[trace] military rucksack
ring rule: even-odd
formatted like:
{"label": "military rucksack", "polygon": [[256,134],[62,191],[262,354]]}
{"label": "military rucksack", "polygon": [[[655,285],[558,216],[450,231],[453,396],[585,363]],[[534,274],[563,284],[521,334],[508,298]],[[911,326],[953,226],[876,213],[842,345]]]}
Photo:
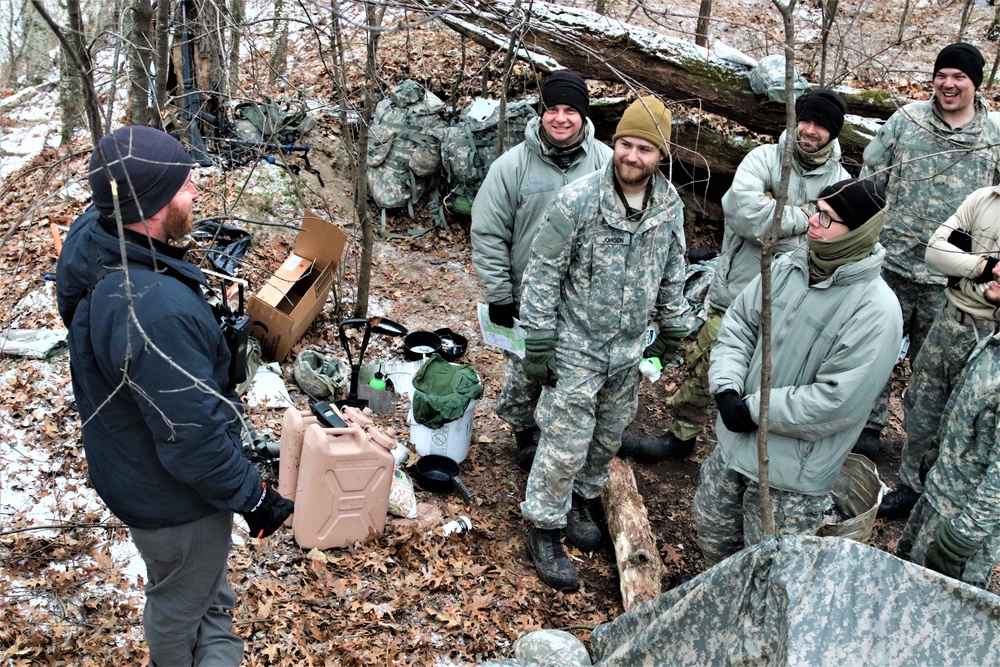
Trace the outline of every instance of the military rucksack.
{"label": "military rucksack", "polygon": [[286,146],[298,144],[305,135],[316,127],[316,120],[303,108],[292,110],[292,103],[287,101],[283,104],[265,96],[261,102],[249,101],[238,104],[233,112],[235,134],[239,140],[256,145],[271,145]]}
{"label": "military rucksack", "polygon": [[412,219],[413,204],[435,184],[440,168],[440,140],[437,132],[447,125],[439,113],[445,105],[438,97],[413,80],[407,80],[394,87],[387,98],[379,102],[373,116],[367,144],[368,158],[367,178],[370,196],[383,211],[406,206]]}
{"label": "military rucksack", "polygon": [[[490,167],[498,156],[500,105],[498,101],[478,98],[463,110],[455,124],[445,129],[441,134],[441,159],[447,182],[446,204],[454,211],[465,214],[470,214],[473,200],[481,185]],[[530,101],[521,100],[508,104],[506,108],[506,123],[504,146],[507,150],[524,140],[524,131],[529,121],[537,115]]]}
{"label": "military rucksack", "polygon": [[[754,93],[765,97],[764,103],[771,102],[784,103],[786,98],[785,75],[785,60],[783,56],[774,55],[762,58],[749,74],[749,83]],[[795,70],[793,80],[793,91],[796,98],[812,86]]]}

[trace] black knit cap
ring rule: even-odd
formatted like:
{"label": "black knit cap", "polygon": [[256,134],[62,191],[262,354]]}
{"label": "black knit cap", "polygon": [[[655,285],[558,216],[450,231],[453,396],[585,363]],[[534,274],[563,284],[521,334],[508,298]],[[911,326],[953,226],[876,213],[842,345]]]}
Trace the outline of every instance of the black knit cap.
{"label": "black knit cap", "polygon": [[852,230],[859,228],[874,216],[886,206],[886,197],[884,187],[873,179],[847,179],[826,187],[819,194],[816,200],[825,200],[840,220]]}
{"label": "black knit cap", "polygon": [[938,54],[934,64],[933,75],[943,68],[956,68],[966,74],[978,89],[983,79],[983,70],[985,63],[984,57],[976,47],[968,43],[961,42],[951,44],[943,48]]}
{"label": "black knit cap", "polygon": [[812,121],[820,125],[830,132],[830,140],[836,139],[839,135],[844,124],[844,118],[847,107],[845,101],[834,91],[827,89],[814,89],[799,97],[796,103],[796,122]]}
{"label": "black knit cap", "polygon": [[543,110],[559,104],[565,104],[577,110],[583,118],[587,118],[589,111],[589,91],[583,78],[576,74],[568,71],[558,71],[545,78],[541,84],[541,98]]}
{"label": "black knit cap", "polygon": [[184,185],[194,163],[180,142],[165,132],[147,126],[125,126],[102,138],[91,156],[88,176],[92,192],[93,202],[103,217],[114,220],[114,204],[110,182],[97,152],[102,152],[117,185],[119,205],[123,224],[127,225],[149,219],[165,207]]}

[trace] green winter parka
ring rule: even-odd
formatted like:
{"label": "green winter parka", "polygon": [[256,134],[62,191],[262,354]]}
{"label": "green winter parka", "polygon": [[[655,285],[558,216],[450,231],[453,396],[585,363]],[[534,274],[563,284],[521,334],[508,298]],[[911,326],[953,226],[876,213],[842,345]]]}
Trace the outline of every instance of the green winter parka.
{"label": "green winter parka", "polygon": [[[781,177],[781,165],[786,133],[782,133],[777,144],[757,146],[741,161],[731,186],[722,199],[725,222],[723,242],[716,271],[708,293],[709,305],[724,313],[738,294],[759,274],[763,240],[769,229],[776,205],[773,195],[778,191]],[[851,177],[841,165],[841,149],[838,141],[833,139],[833,153],[825,164],[806,172],[797,160],[792,160],[788,193],[778,233],[780,239],[774,250],[775,254],[785,253],[805,245],[805,233],[808,228],[808,216],[800,207],[816,197],[823,188]]]}
{"label": "green winter parka", "polygon": [[540,139],[541,118],[533,118],[525,128],[525,140],[498,158],[491,167],[475,199],[472,210],[471,236],[473,265],[484,288],[487,303],[520,304],[522,277],[529,260],[531,244],[542,222],[546,210],[560,188],[576,179],[599,169],[611,160],[612,150],[594,138],[594,127],[590,119],[585,120],[582,150],[566,170],[561,169],[551,157],[553,150]]}
{"label": "green winter parka", "polygon": [[[902,315],[896,296],[880,276],[886,250],[876,243],[873,253],[863,260],[839,267],[829,279],[809,286],[808,249],[804,247],[775,259],[772,277],[772,386],[769,415],[770,484],[774,488],[807,495],[829,494],[842,463],[853,446],[879,393],[887,382],[897,358],[902,334]],[[761,288],[759,275],[736,299],[725,314],[709,370],[710,391],[714,395],[731,388],[744,396],[751,414],[759,424],[760,402],[761,341],[760,336]],[[753,479],[758,478],[756,432],[743,433],[730,432],[719,417],[717,424],[718,446],[727,466]]]}

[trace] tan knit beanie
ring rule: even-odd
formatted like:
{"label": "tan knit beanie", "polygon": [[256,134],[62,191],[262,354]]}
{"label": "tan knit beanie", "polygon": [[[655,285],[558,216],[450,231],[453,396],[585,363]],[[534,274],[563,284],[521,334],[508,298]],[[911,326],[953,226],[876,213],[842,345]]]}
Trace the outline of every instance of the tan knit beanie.
{"label": "tan knit beanie", "polygon": [[639,99],[632,103],[625,111],[617,127],[611,143],[622,137],[637,137],[648,141],[657,146],[664,157],[668,155],[667,143],[670,139],[672,115],[660,100],[650,95]]}

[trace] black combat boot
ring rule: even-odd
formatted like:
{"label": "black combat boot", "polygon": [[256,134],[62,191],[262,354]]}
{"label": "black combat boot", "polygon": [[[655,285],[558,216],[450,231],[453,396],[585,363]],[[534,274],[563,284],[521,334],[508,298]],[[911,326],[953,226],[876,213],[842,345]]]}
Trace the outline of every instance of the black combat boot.
{"label": "black combat boot", "polygon": [[900,484],[896,489],[885,495],[876,514],[876,518],[883,519],[896,519],[905,518],[909,515],[919,498],[921,494],[906,484]]}
{"label": "black combat boot", "polygon": [[648,464],[657,463],[669,459],[682,459],[688,456],[694,449],[696,442],[696,438],[681,440],[671,432],[667,431],[663,435],[656,437],[637,437],[627,433],[623,433],[622,446],[617,455],[623,457],[630,457],[639,463]]}
{"label": "black combat boot", "polygon": [[865,427],[862,431],[852,449],[852,453],[859,454],[864,456],[870,459],[874,459],[878,454],[880,449],[880,429]]}
{"label": "black combat boot", "polygon": [[572,497],[572,505],[567,517],[566,535],[569,541],[583,551],[590,552],[597,548],[601,541],[602,535],[600,530],[592,518],[589,508],[589,501],[574,493]]}
{"label": "black combat boot", "polygon": [[532,428],[526,430],[514,432],[514,436],[518,451],[517,454],[517,462],[519,467],[526,472],[530,471],[537,448],[537,443],[539,432],[539,428]]}
{"label": "black combat boot", "polygon": [[537,572],[541,580],[548,585],[563,592],[573,592],[579,589],[579,582],[576,568],[569,560],[564,550],[561,540],[561,530],[557,529],[550,530],[534,528],[528,537],[528,550]]}

